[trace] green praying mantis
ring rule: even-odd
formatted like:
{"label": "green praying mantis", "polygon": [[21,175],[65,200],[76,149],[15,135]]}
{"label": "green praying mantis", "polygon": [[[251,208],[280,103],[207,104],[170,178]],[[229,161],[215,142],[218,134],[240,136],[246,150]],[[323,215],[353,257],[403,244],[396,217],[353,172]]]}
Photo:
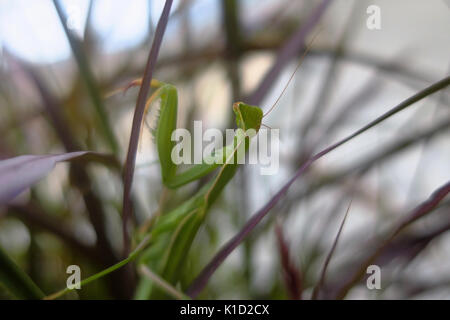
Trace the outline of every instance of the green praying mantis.
{"label": "green praying mantis", "polygon": [[[263,114],[262,109],[242,102],[233,103],[233,111],[235,115],[237,128],[232,143],[203,158],[203,163],[195,164],[182,172],[178,172],[178,168],[172,159],[172,151],[176,143],[172,139],[172,134],[176,128],[178,105],[178,96],[176,87],[152,78],[150,86],[155,89],[146,103],[144,115],[148,112],[150,105],[156,100],[160,99],[160,113],[153,131],[157,148],[163,185],[170,189],[176,189],[206,176],[216,170],[217,172],[195,195],[174,209],[168,212],[159,212],[150,224],[146,224],[140,229],[144,235],[139,238],[139,243],[134,250],[128,257],[112,266],[81,281],[80,285],[85,285],[102,277],[134,260],[152,274],[156,274],[157,279],[145,277],[141,278],[135,294],[135,299],[149,299],[168,298],[166,290],[160,290],[162,281],[166,287],[176,285],[180,279],[180,272],[196,234],[204,221],[208,211],[235,174],[241,159],[249,149],[250,140],[257,135],[262,124],[262,119],[270,113],[280,100],[303,61],[315,37],[308,45],[290,78],[275,102],[267,112]],[[142,85],[142,80],[138,79],[131,82],[127,87],[111,92],[108,96],[121,91],[126,91],[129,87]],[[72,290],[67,288],[46,297],[46,299],[54,299]]]}
{"label": "green praying mantis", "polygon": [[[160,100],[160,113],[153,133],[155,138],[159,160],[163,185],[170,189],[175,189],[202,178],[217,169],[217,173],[192,197],[168,213],[159,213],[150,225],[144,225],[144,233],[135,249],[127,258],[108,268],[81,281],[80,285],[83,286],[102,277],[134,260],[158,276],[158,282],[164,281],[167,285],[176,285],[179,280],[180,271],[186,258],[192,243],[207,214],[208,210],[218,197],[223,189],[234,176],[239,165],[239,157],[245,156],[250,144],[250,139],[258,133],[264,116],[261,108],[240,102],[233,103],[233,108],[236,118],[237,129],[232,143],[220,149],[216,150],[210,155],[203,158],[203,163],[194,165],[182,172],[177,172],[177,166],[173,161],[171,155],[175,142],[171,139],[172,133],[176,128],[178,104],[177,89],[172,85],[153,79],[150,84],[155,90],[146,103],[145,110],[145,115],[153,101]],[[154,299],[169,298],[166,292],[155,285],[153,280],[143,276],[139,282],[135,295],[135,299]],[[46,299],[56,299],[73,289],[67,288],[46,297]],[[141,85],[141,80],[135,80],[126,89],[131,86]]]}
{"label": "green praying mantis", "polygon": [[[149,232],[149,247],[142,252],[139,261],[171,284],[176,284],[182,266],[193,240],[204,220],[208,210],[234,175],[238,167],[238,156],[242,155],[238,150],[248,151],[250,139],[257,134],[261,126],[263,115],[262,109],[240,102],[233,103],[233,108],[236,118],[237,129],[232,143],[214,152],[200,164],[195,164],[182,172],[178,172],[177,168],[172,159],[172,151],[176,143],[171,139],[172,133],[176,128],[177,112],[178,106],[177,89],[172,85],[152,79],[151,86],[156,89],[147,102],[146,110],[154,100],[160,99],[160,112],[154,133],[161,171],[162,182],[167,188],[175,189],[201,178],[218,169],[216,174],[191,198],[173,210],[160,215]],[[151,280],[144,278],[139,283],[135,298],[140,299],[164,297],[152,284]],[[139,84],[139,79],[134,83]]]}
{"label": "green praying mantis", "polygon": [[[204,158],[202,163],[194,165],[181,173],[177,173],[177,167],[172,160],[171,156],[175,143],[171,139],[172,133],[176,128],[177,111],[178,105],[177,91],[175,86],[153,79],[150,86],[156,89],[146,103],[146,112],[153,101],[160,99],[160,113],[154,133],[158,153],[163,185],[171,189],[175,189],[205,176],[217,169],[218,173],[192,197],[173,210],[158,217],[153,227],[148,234],[150,245],[141,255],[139,261],[172,285],[178,282],[181,268],[191,246],[193,240],[204,220],[208,210],[235,174],[239,164],[239,158],[248,151],[250,141],[258,132],[262,124],[262,119],[272,111],[283,95],[301,64],[315,38],[316,34],[307,46],[294,71],[277,99],[268,111],[264,115],[261,108],[241,102],[233,103],[233,109],[236,119],[237,129],[232,143],[214,152],[209,159]],[[161,291],[153,286],[152,279],[142,278],[138,286],[135,297],[139,299],[156,298],[165,298]],[[131,85],[140,85],[142,80],[135,80]]]}

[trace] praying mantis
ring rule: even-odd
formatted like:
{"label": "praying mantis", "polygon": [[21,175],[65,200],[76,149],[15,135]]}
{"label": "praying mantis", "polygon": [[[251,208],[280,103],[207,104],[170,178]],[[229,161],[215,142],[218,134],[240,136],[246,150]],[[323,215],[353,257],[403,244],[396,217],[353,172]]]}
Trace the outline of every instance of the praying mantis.
{"label": "praying mantis", "polygon": [[[231,144],[217,150],[200,164],[195,164],[183,172],[179,172],[171,157],[175,142],[171,140],[172,133],[176,128],[177,111],[178,107],[177,89],[172,85],[152,79],[151,86],[156,89],[147,102],[146,107],[147,111],[152,102],[158,99],[160,100],[160,113],[154,131],[163,185],[170,189],[175,189],[206,176],[218,168],[217,174],[197,192],[194,196],[171,211],[160,215],[149,232],[150,244],[149,248],[144,250],[139,259],[139,263],[144,264],[171,284],[176,284],[180,270],[195,236],[205,218],[208,210],[234,175],[238,167],[238,149],[248,150],[250,139],[257,134],[261,126],[263,115],[262,110],[258,107],[239,102],[232,104],[238,129]],[[136,294],[137,299],[164,297],[152,285],[152,281],[144,277],[139,283]],[[136,80],[135,84],[140,84],[140,80]]]}
{"label": "praying mantis", "polygon": [[[177,166],[173,161],[171,156],[175,143],[171,138],[173,132],[176,128],[178,101],[177,89],[173,85],[152,79],[150,86],[155,90],[146,102],[144,114],[147,113],[152,102],[160,99],[160,113],[153,131],[157,148],[163,185],[170,189],[175,189],[202,178],[216,170],[219,171],[195,195],[174,209],[166,213],[159,213],[149,229],[147,224],[144,229],[145,236],[140,236],[139,243],[134,250],[128,257],[112,266],[81,281],[79,285],[85,285],[102,277],[134,260],[159,276],[158,282],[164,281],[170,285],[176,285],[179,281],[180,271],[191,245],[211,206],[235,174],[240,162],[239,159],[248,151],[251,139],[256,136],[262,124],[262,119],[270,113],[280,100],[303,61],[317,33],[306,48],[295,69],[276,101],[267,112],[263,114],[262,109],[242,102],[233,103],[233,109],[236,119],[237,129],[232,143],[203,158],[203,163],[193,165],[181,173],[177,172]],[[167,293],[153,283],[151,279],[142,277],[139,282],[135,295],[135,299],[149,299],[168,298]],[[127,87],[111,92],[107,97],[119,91],[126,91],[129,87],[142,85],[142,78],[131,82]],[[46,297],[45,299],[56,299],[73,289],[67,288]]]}
{"label": "praying mantis", "polygon": [[[179,279],[180,270],[191,246],[193,240],[204,220],[208,210],[234,175],[238,167],[239,159],[248,150],[250,141],[258,132],[262,124],[262,119],[272,111],[283,95],[300,66],[317,34],[316,34],[308,45],[290,78],[275,102],[264,115],[261,108],[241,102],[233,103],[233,109],[236,119],[237,130],[232,143],[208,156],[213,159],[203,159],[203,163],[194,165],[185,171],[177,174],[177,167],[171,159],[171,153],[175,143],[171,138],[172,133],[176,128],[178,101],[176,88],[172,85],[152,79],[151,86],[156,89],[147,102],[145,108],[145,114],[153,101],[160,99],[160,113],[154,133],[158,153],[163,185],[171,189],[175,189],[205,176],[217,169],[218,173],[191,198],[173,210],[158,217],[153,227],[149,232],[150,246],[142,254],[139,261],[171,284],[176,284]],[[151,279],[142,278],[138,286],[135,297],[139,299],[154,298],[166,298],[159,289],[153,287]],[[130,85],[142,85],[142,80],[136,80]],[[236,152],[243,149],[245,152]]]}

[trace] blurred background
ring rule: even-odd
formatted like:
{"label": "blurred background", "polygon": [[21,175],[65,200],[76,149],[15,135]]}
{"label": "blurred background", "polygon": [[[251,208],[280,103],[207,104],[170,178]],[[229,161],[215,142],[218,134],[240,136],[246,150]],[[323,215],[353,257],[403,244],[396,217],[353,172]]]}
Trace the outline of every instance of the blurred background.
{"label": "blurred background", "polygon": [[[315,33],[317,37],[276,108],[263,120],[267,126],[280,129],[280,171],[274,176],[261,176],[258,165],[243,165],[212,210],[196,238],[185,269],[185,282],[189,284],[225,242],[238,232],[251,215],[263,206],[310,156],[352,132],[424,88],[450,74],[450,1],[441,0],[306,1],[302,0],[175,0],[154,74],[156,79],[176,85],[179,95],[178,127],[193,129],[193,120],[202,120],[204,128],[235,128],[232,103],[240,100],[258,105],[266,112],[281,93],[298,62]],[[366,253],[376,248],[388,231],[450,177],[450,96],[448,88],[417,103],[324,157],[296,182],[282,200],[215,273],[200,297],[210,299],[283,299],[303,297],[309,298],[351,200],[351,207],[321,293],[321,298],[333,298],[344,280],[358,268]],[[131,88],[124,94],[107,94],[142,76],[164,0],[139,0],[117,1],[95,0],[57,1],[58,13],[52,0],[0,0],[0,159],[26,154],[47,154],[83,150],[114,154],[123,165],[127,151],[138,88]],[[83,278],[114,263],[122,247],[121,215],[123,186],[120,169],[114,170],[97,164],[80,167],[59,163],[49,176],[0,211],[0,244],[47,294],[65,287],[67,265],[80,264]],[[403,231],[376,261],[382,271],[381,290],[369,290],[362,280],[347,294],[349,299],[450,298],[450,203],[448,198],[433,212]],[[161,192],[161,180],[151,133],[145,128],[139,144],[133,187],[133,201],[137,227],[157,211]],[[68,295],[64,298],[127,298],[132,290],[118,272]],[[169,194],[171,204],[181,203],[199,187],[194,184]],[[367,27],[369,5],[380,7],[381,28],[372,30]],[[282,252],[288,248],[291,269],[287,268]],[[298,279],[293,290],[285,274]],[[0,298],[8,298],[8,293],[0,288]]]}

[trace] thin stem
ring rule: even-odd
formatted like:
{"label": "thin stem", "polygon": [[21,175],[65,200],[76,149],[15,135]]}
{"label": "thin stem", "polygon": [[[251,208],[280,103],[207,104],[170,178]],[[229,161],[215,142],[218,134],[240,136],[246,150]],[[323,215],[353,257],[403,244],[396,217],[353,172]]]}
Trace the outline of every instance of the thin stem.
{"label": "thin stem", "polygon": [[312,300],[316,300],[321,289],[322,288],[325,281],[326,274],[328,267],[329,264],[334,253],[341,234],[346,220],[351,206],[351,200],[350,202],[343,219],[341,223],[340,227],[334,241],[332,247],[325,260],[321,273],[320,278],[316,286],[313,291],[312,298]]}
{"label": "thin stem", "polygon": [[[85,279],[80,282],[80,286],[86,285],[93,281],[94,281],[118,269],[132,261],[137,258],[140,252],[145,249],[147,245],[150,241],[150,236],[147,236],[141,241],[133,252],[125,259],[104,270],[89,277]],[[59,291],[44,298],[44,300],[53,300],[66,294],[75,289],[68,288]]]}
{"label": "thin stem", "polygon": [[130,196],[134,173],[136,156],[140,132],[141,130],[142,120],[144,116],[147,97],[149,92],[153,74],[160,48],[168,21],[170,11],[173,0],[167,0],[157,26],[153,43],[149,54],[136,104],[135,112],[133,118],[132,129],[128,146],[124,176],[123,208],[122,212],[124,248],[124,256],[128,255],[130,244],[130,238],[128,232],[128,225],[132,212],[132,205]]}
{"label": "thin stem", "polygon": [[154,282],[157,286],[168,294],[175,298],[179,300],[191,300],[191,298],[183,293],[179,291],[163,279],[153,272],[146,266],[144,265],[140,265],[138,270],[141,274],[149,279]]}

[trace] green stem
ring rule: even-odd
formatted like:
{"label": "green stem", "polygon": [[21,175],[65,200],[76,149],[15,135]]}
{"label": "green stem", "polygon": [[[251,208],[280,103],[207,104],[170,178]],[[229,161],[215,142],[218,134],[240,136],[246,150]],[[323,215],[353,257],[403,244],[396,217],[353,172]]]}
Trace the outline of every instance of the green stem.
{"label": "green stem", "polygon": [[[131,252],[129,256],[125,259],[115,264],[110,267],[99,272],[85,279],[80,282],[80,286],[83,286],[100,278],[118,269],[132,261],[136,258],[143,249],[145,249],[150,240],[150,236],[147,236],[142,240],[133,252]],[[46,300],[53,300],[64,295],[69,292],[75,289],[72,288],[66,288],[43,298]]]}

